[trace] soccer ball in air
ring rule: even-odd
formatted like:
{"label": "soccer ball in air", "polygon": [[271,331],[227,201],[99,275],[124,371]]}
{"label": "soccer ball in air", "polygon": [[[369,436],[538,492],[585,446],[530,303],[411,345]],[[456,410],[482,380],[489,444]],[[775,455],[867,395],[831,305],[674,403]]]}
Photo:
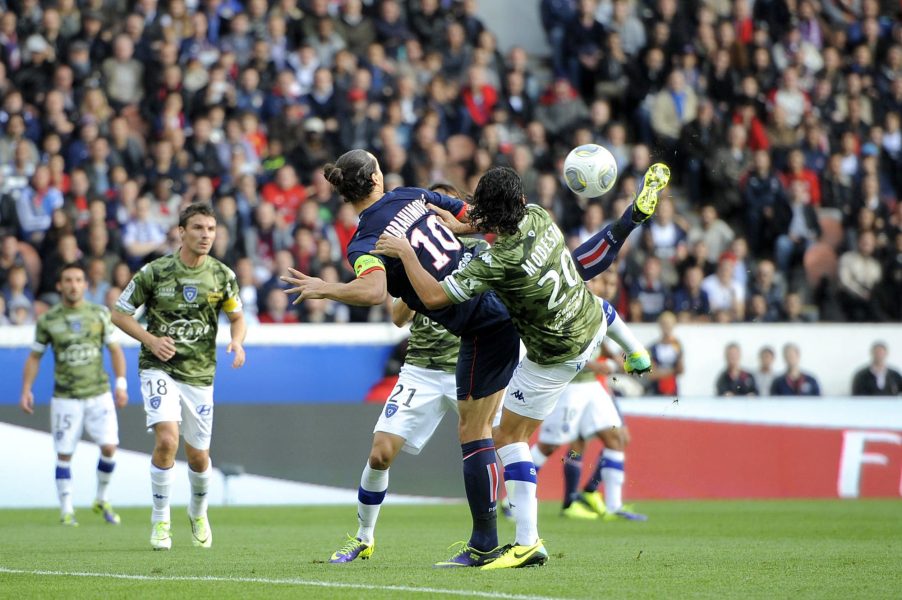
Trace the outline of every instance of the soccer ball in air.
{"label": "soccer ball in air", "polygon": [[583,197],[592,198],[602,196],[613,188],[617,178],[617,164],[611,152],[602,146],[594,144],[583,144],[570,151],[564,162],[563,171],[565,180],[569,188],[576,194]]}

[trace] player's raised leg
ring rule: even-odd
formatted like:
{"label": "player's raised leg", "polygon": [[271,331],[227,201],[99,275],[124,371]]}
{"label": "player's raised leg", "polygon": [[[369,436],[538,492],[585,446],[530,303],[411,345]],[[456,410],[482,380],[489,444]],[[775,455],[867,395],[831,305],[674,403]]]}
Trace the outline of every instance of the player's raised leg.
{"label": "player's raised leg", "polygon": [[668,184],[670,177],[670,169],[664,163],[657,163],[650,166],[646,172],[636,197],[620,218],[604,228],[576,248],[572,253],[577,270],[583,280],[589,280],[607,269],[615,259],[620,249],[632,231],[649,219],[654,213],[657,205],[659,192]]}

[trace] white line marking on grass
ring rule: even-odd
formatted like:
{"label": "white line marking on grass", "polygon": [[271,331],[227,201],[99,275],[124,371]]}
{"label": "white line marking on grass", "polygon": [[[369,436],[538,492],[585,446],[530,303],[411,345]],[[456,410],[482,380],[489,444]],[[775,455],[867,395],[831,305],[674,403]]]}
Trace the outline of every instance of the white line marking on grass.
{"label": "white line marking on grass", "polygon": [[452,596],[476,597],[506,600],[564,600],[552,597],[480,591],[387,585],[376,585],[336,582],[329,582],[291,578],[222,577],[212,576],[154,576],[131,574],[89,572],[75,572],[15,569],[0,567],[0,574],[97,578],[106,578],[124,580],[159,581],[254,583],[331,588],[404,592]]}

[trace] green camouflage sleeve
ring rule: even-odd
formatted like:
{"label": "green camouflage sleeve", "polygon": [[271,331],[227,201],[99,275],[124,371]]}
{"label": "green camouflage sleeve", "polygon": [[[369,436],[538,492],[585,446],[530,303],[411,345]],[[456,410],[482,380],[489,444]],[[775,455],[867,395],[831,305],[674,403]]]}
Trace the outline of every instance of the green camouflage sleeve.
{"label": "green camouflage sleeve", "polygon": [[31,352],[38,355],[43,355],[51,341],[51,338],[46,327],[46,320],[42,315],[38,320],[35,327],[35,339],[31,347]]}
{"label": "green camouflage sleeve", "polygon": [[118,299],[115,307],[117,311],[127,314],[132,315],[136,312],[137,308],[143,304],[151,294],[153,273],[151,265],[147,264],[138,271],[123,291]]}
{"label": "green camouflage sleeve", "polygon": [[454,303],[463,303],[478,294],[493,288],[496,283],[504,279],[504,269],[497,259],[493,259],[493,248],[474,257],[463,269],[445,278],[441,283],[443,289],[450,300]]}

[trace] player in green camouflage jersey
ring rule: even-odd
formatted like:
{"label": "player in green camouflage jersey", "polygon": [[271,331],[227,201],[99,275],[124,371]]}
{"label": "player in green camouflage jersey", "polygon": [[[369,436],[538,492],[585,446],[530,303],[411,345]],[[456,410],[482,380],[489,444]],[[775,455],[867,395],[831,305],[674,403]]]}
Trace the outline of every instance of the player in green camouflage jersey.
{"label": "player in green camouflage jersey", "polygon": [[[35,341],[24,368],[20,406],[27,414],[32,414],[34,402],[32,387],[39,370],[40,359],[49,346],[54,347],[54,390],[51,402],[51,429],[57,454],[56,483],[61,509],[61,523],[77,527],[72,500],[71,458],[83,431],[87,430],[89,437],[100,446],[100,456],[97,468],[97,491],[93,509],[109,523],[118,524],[120,520],[107,499],[107,490],[115,465],[115,453],[119,442],[116,409],[127,404],[126,364],[122,350],[112,337],[114,332],[108,308],[84,301],[84,296],[87,285],[83,268],[76,264],[69,264],[60,269],[57,287],[62,300],[37,320]],[[109,379],[103,365],[103,346],[108,348],[116,377],[115,402],[110,391]]]}
{"label": "player in green camouflage jersey", "polygon": [[[623,493],[625,456],[628,434],[614,399],[597,378],[616,372],[619,366],[613,358],[605,358],[603,348],[599,348],[581,372],[575,376],[565,390],[551,414],[544,420],[539,431],[538,443],[530,449],[537,471],[560,446],[569,443],[570,447],[563,462],[565,488],[562,515],[569,518],[593,520],[597,519],[612,520],[645,521],[646,517],[623,504]],[[587,442],[594,438],[599,439],[604,447],[592,469],[592,473],[581,492],[578,488],[582,469],[582,456]],[[593,293],[602,298],[616,296],[619,285],[619,277],[615,271],[608,271],[588,282]],[[597,489],[602,482],[605,490],[604,497]]]}
{"label": "player in green camouflage jersey", "polygon": [[401,259],[411,283],[422,303],[431,310],[466,301],[477,293],[491,289],[500,297],[509,311],[528,353],[517,367],[505,394],[500,424],[494,435],[498,455],[505,468],[504,479],[516,522],[516,540],[497,559],[481,568],[486,569],[513,568],[544,564],[549,557],[537,529],[536,473],[527,440],[553,408],[568,383],[585,365],[606,334],[606,323],[609,335],[628,353],[627,369],[641,373],[650,369],[649,355],[625,326],[611,306],[590,294],[564,244],[563,235],[543,208],[527,204],[519,176],[510,168],[492,168],[480,179],[468,217],[473,230],[498,235],[493,247],[438,283],[420,264],[408,239],[383,234],[376,246],[376,252]]}
{"label": "player in green camouflage jersey", "polygon": [[[209,255],[216,233],[216,221],[212,208],[204,204],[191,204],[180,214],[179,229],[182,245],[175,254],[163,257],[144,266],[122,292],[113,313],[113,323],[142,344],[139,361],[139,374],[148,427],[155,431],[155,444],[150,467],[153,501],[151,547],[156,550],[171,549],[170,491],[172,471],[181,433],[184,438],[191,489],[191,499],[188,509],[193,545],[208,548],[212,543],[212,534],[207,515],[207,492],[212,471],[209,454],[213,416],[213,382],[216,365],[216,339],[219,312],[224,310],[230,322],[231,339],[226,352],[234,353],[233,368],[241,367],[245,360],[243,346],[246,330],[235,274],[230,269]],[[146,306],[148,325],[146,331],[134,318],[137,307]]]}
{"label": "player in green camouflage jersey", "polygon": [[393,322],[400,327],[411,322],[407,351],[397,382],[388,398],[376,424],[370,454],[361,476],[358,492],[358,530],[356,536],[348,536],[347,540],[330,558],[330,563],[347,563],[359,558],[364,560],[372,556],[375,547],[374,532],[380,509],[388,488],[390,467],[401,450],[417,455],[427,443],[448,411],[458,413],[455,371],[460,340],[440,325],[410,309],[401,299],[394,299],[392,311]]}

